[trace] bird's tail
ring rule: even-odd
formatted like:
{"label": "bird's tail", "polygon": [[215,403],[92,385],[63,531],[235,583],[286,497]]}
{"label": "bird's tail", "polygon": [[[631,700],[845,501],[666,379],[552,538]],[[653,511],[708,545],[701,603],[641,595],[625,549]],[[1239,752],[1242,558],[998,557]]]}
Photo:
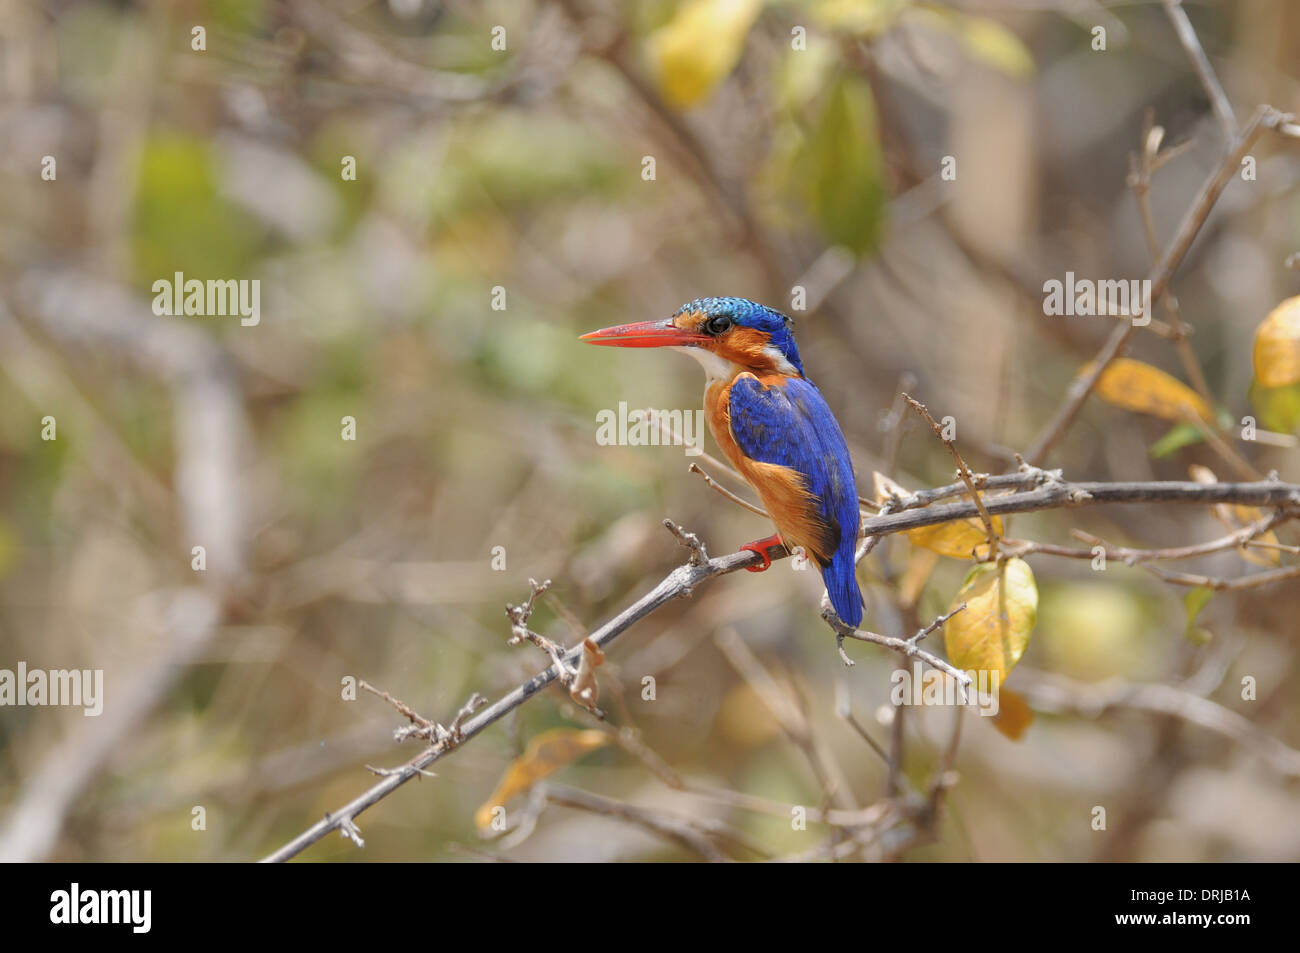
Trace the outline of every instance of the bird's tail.
{"label": "bird's tail", "polygon": [[842,622],[855,628],[859,626],[863,617],[863,599],[856,577],[856,568],[854,560],[854,550],[850,547],[847,553],[837,553],[831,563],[822,569],[822,575],[831,604]]}

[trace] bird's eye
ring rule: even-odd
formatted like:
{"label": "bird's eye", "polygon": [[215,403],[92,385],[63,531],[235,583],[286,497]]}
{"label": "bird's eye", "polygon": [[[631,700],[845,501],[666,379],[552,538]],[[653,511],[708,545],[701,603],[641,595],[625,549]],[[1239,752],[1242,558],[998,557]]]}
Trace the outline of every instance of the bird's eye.
{"label": "bird's eye", "polygon": [[710,335],[720,335],[729,329],[732,325],[732,319],[724,315],[719,315],[711,318],[706,322],[705,329]]}

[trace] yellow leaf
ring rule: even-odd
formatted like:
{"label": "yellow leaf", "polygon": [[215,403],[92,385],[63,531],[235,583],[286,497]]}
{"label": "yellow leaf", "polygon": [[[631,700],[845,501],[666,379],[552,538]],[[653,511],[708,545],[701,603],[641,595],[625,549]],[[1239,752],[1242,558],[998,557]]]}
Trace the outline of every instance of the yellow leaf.
{"label": "yellow leaf", "polygon": [[[1213,411],[1196,392],[1170,375],[1152,366],[1133,359],[1120,358],[1113,361],[1102,374],[1095,387],[1097,395],[1107,402],[1122,408],[1176,422],[1185,421],[1189,415],[1213,422]],[[1079,372],[1081,377],[1089,373],[1094,365],[1090,363]]]}
{"label": "yellow leaf", "polygon": [[964,601],[968,606],[944,624],[945,645],[949,659],[957,668],[967,671],[999,673],[999,683],[1004,680],[1023,654],[1036,621],[1038,596],[1032,570],[1022,559],[1012,558],[998,564],[980,564],[972,569],[952,605],[953,610]]}
{"label": "yellow leaf", "polygon": [[677,108],[686,108],[705,100],[737,65],[743,52],[747,34],[759,14],[762,0],[687,0],[668,22],[651,34],[647,42],[649,55],[660,92],[666,102]]}
{"label": "yellow leaf", "polygon": [[[944,556],[962,559],[970,559],[973,551],[982,557],[987,553],[987,534],[982,521],[977,516],[968,519],[938,524],[905,531],[904,534],[912,544]],[[904,497],[909,496],[911,492],[879,472],[872,472],[876,502],[883,504],[893,496]],[[994,531],[1000,536],[1003,531],[1003,522],[998,516],[991,516]],[[969,494],[963,493],[961,497],[969,500]]]}
{"label": "yellow leaf", "polygon": [[[973,553],[982,559],[987,554],[988,536],[981,519],[970,518],[965,520],[938,524],[906,531],[906,535],[913,544],[941,555],[961,559],[971,559]],[[1002,534],[1002,523],[999,517],[994,516],[990,518],[996,533]]]}
{"label": "yellow leaf", "polygon": [[493,794],[476,810],[475,823],[480,830],[487,829],[492,823],[494,808],[503,805],[517,794],[527,792],[538,782],[587,753],[608,743],[610,738],[606,733],[595,730],[576,730],[560,728],[544,732],[535,737],[521,756],[510,764]]}
{"label": "yellow leaf", "polygon": [[1264,388],[1281,388],[1300,382],[1300,296],[1286,299],[1270,313],[1257,329],[1254,344],[1253,360],[1256,379]]}
{"label": "yellow leaf", "polygon": [[1022,695],[1004,687],[1000,687],[998,694],[998,712],[993,717],[993,725],[999,732],[1012,741],[1019,741],[1033,720],[1034,713]]}
{"label": "yellow leaf", "polygon": [[898,15],[910,4],[911,0],[817,0],[812,9],[811,15],[818,24],[828,29],[844,31],[863,38],[879,35],[892,27],[898,19]]}

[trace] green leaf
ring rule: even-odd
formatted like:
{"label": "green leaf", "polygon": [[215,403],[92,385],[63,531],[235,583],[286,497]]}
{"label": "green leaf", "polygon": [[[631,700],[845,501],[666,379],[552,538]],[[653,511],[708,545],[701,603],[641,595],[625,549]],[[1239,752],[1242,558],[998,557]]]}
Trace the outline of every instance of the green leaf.
{"label": "green leaf", "polygon": [[813,218],[829,240],[860,255],[876,245],[883,229],[887,198],[884,183],[884,165],[880,147],[875,105],[870,88],[864,81],[844,74],[831,87],[807,145],[807,182],[809,207]]}
{"label": "green leaf", "polygon": [[1300,383],[1279,387],[1265,387],[1257,381],[1253,381],[1249,393],[1249,398],[1259,417],[1260,424],[1266,429],[1286,433],[1294,433],[1300,424]]}
{"label": "green leaf", "polygon": [[229,278],[245,276],[265,245],[265,229],[250,214],[225,199],[219,191],[217,161],[207,141],[185,134],[159,130],[142,142],[137,161],[132,226],[132,247],[135,279],[146,289],[158,278],[171,278],[174,272],[183,272],[186,278]]}
{"label": "green leaf", "polygon": [[1150,447],[1149,454],[1152,458],[1160,459],[1169,456],[1184,447],[1202,442],[1204,437],[1200,429],[1191,424],[1181,423],[1175,425]]}
{"label": "green leaf", "polygon": [[1186,612],[1186,620],[1185,638],[1197,645],[1202,645],[1211,640],[1212,634],[1208,629],[1196,625],[1196,621],[1200,613],[1214,595],[1215,590],[1208,586],[1200,586],[1189,591],[1184,598],[1184,604]]}

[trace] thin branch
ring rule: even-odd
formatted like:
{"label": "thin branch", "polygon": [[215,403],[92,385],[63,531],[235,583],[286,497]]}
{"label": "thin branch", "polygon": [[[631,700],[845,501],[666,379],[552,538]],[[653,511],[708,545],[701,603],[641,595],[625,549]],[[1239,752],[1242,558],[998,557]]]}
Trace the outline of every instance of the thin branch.
{"label": "thin branch", "polygon": [[1260,755],[1278,772],[1289,777],[1300,777],[1300,753],[1264,732],[1243,716],[1182,686],[1162,684],[1140,684],[1123,681],[1088,684],[1057,675],[1027,671],[1020,674],[1018,690],[1036,710],[1047,712],[1071,712],[1095,718],[1113,709],[1122,708],[1172,715],[1236,741]]}
{"label": "thin branch", "polygon": [[929,425],[935,434],[943,443],[957,463],[957,473],[967,488],[971,498],[978,510],[980,518],[984,525],[989,543],[988,559],[996,559],[998,546],[998,534],[981,496],[975,487],[971,472],[955,445],[954,441],[944,437],[942,429],[925,406],[906,394],[902,394],[904,399]]}
{"label": "thin branch", "polygon": [[1236,134],[1237,123],[1229,101],[1211,66],[1197,35],[1182,5],[1180,0],[1162,0],[1165,9],[1173,25],[1179,40],[1192,62],[1194,68],[1209,98],[1224,135],[1225,142],[1232,142]]}
{"label": "thin branch", "polygon": [[848,724],[879,757],[888,765],[890,756],[857,719],[853,712],[850,698],[843,682],[837,678],[836,685],[836,713],[839,718]]}
{"label": "thin branch", "polygon": [[819,744],[806,713],[791,692],[777,682],[734,629],[724,628],[716,634],[714,641],[722,653],[764,704],[791,743],[804,754],[824,793],[825,803],[837,803],[840,807],[854,808],[847,777],[829,749]]}
{"label": "thin branch", "polygon": [[732,858],[728,856],[714,844],[712,838],[727,838],[764,858],[768,855],[751,838],[723,823],[705,818],[686,818],[620,801],[578,789],[547,784],[545,788],[545,798],[550,803],[599,815],[620,819],[680,845],[710,862],[731,862]]}
{"label": "thin branch", "polygon": [[710,560],[706,547],[696,534],[689,532],[669,519],[664,519],[663,524],[679,543],[691,552],[689,565],[696,566],[707,564]]}
{"label": "thin branch", "polygon": [[[1192,139],[1164,152],[1160,151],[1164,130],[1154,124],[1154,111],[1149,108],[1144,115],[1144,126],[1140,157],[1132,157],[1128,184],[1136,200],[1151,264],[1159,262],[1161,251],[1150,201],[1150,187],[1154,171],[1191,145]],[[1215,400],[1195,353],[1188,339],[1188,328],[1182,320],[1177,302],[1173,295],[1166,295],[1162,302],[1169,320],[1170,335],[1190,381],[1207,405],[1214,406]]]}
{"label": "thin branch", "polygon": [[1149,572],[1161,579],[1172,584],[1193,587],[1207,587],[1220,591],[1252,589],[1293,578],[1300,577],[1300,564],[1280,569],[1267,571],[1230,579],[1187,573],[1166,571],[1153,566],[1143,567]]}
{"label": "thin branch", "polygon": [[[1007,549],[1022,557],[1034,553],[1086,560],[1092,560],[1097,556],[1096,547],[1101,547],[1107,561],[1118,561],[1130,566],[1150,561],[1175,561],[1197,557],[1249,545],[1264,545],[1255,539],[1290,518],[1285,512],[1277,511],[1226,536],[1202,543],[1187,546],[1158,549],[1138,549],[1108,545],[1103,539],[1076,529],[1073,534],[1091,545],[1088,549],[1060,546],[1032,541],[1004,540]],[[1300,552],[1300,547],[1286,547],[1276,544],[1277,548]]]}
{"label": "thin branch", "polygon": [[687,471],[697,474],[703,478],[708,486],[738,505],[764,518],[770,518],[767,512],[726,489],[695,463],[691,463]]}
{"label": "thin branch", "polygon": [[[834,613],[827,598],[823,595],[822,617],[836,633],[841,657],[847,666],[856,664],[847,656],[842,646],[843,639],[847,638],[879,645],[893,650],[907,657],[916,658],[954,678],[963,689],[971,684],[971,676],[918,646],[918,640],[932,628],[928,626],[907,640],[862,629],[855,629],[843,624]],[[964,604],[943,617],[938,624],[966,608]]]}
{"label": "thin branch", "polygon": [[[1269,481],[1205,484],[1188,481],[1121,482],[1105,483],[1060,481],[1031,491],[985,499],[985,506],[990,515],[996,515],[1079,506],[1159,502],[1199,505],[1234,503],[1257,506],[1300,507],[1300,485]],[[976,517],[979,509],[971,502],[956,502],[896,513],[881,514],[863,519],[860,532],[862,536],[891,534],[921,527]]]}

